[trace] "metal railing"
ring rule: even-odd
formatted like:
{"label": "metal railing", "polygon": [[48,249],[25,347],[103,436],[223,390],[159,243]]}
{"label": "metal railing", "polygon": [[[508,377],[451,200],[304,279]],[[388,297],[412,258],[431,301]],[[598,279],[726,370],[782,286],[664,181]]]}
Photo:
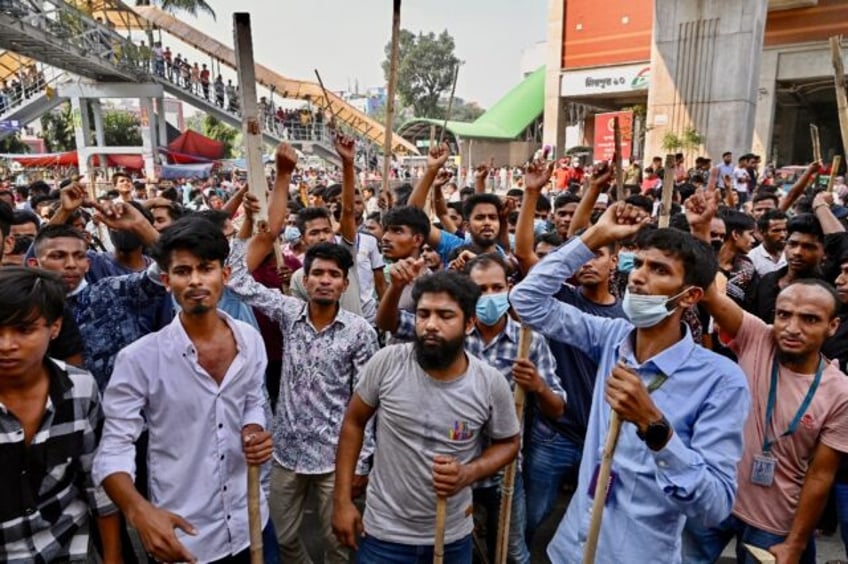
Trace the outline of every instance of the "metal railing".
{"label": "metal railing", "polygon": [[0,121],[7,115],[26,105],[32,100],[36,99],[50,87],[52,88],[71,79],[69,74],[63,70],[38,63],[34,67],[38,70],[34,76],[28,72],[18,74],[16,87],[12,81],[7,81],[7,89],[0,88]]}

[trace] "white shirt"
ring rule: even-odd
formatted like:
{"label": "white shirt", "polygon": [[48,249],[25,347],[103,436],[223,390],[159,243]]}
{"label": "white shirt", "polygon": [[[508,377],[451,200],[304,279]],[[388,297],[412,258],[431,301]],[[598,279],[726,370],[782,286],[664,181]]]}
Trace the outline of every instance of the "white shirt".
{"label": "white shirt", "polygon": [[733,175],[734,189],[739,192],[743,192],[747,193],[748,189],[748,185],[749,175],[747,170],[743,168],[735,167]]}
{"label": "white shirt", "polygon": [[757,273],[762,276],[780,269],[787,264],[784,253],[782,251],[779,257],[776,261],[769,252],[760,244],[749,252],[747,256],[752,262]]}
{"label": "white shirt", "polygon": [[374,324],[376,315],[377,305],[375,295],[374,270],[382,270],[386,265],[380,252],[377,239],[371,234],[358,232],[356,244],[357,252],[355,261],[358,272],[361,303],[362,303],[362,315],[369,323]]}
{"label": "white shirt", "polygon": [[[233,333],[237,346],[237,354],[219,386],[198,362],[197,353],[178,316],[162,330],[146,335],[119,352],[112,377],[104,393],[103,406],[105,422],[92,473],[98,486],[109,475],[122,472],[135,476],[135,442],[146,422],[149,432],[148,468],[149,500],[153,505],[180,515],[198,530],[198,536],[189,536],[180,529],[174,529],[178,539],[202,563],[236,554],[249,546],[246,463],[242,447],[241,430],[245,425],[254,423],[266,428],[264,377],[267,362],[263,340],[255,329],[218,311]],[[262,524],[268,520],[267,500],[263,492],[260,497]]]}
{"label": "white shirt", "polygon": [[724,188],[724,177],[726,176],[733,177],[735,170],[736,166],[732,164],[726,164],[722,163],[718,168],[719,169],[718,173],[717,186]]}

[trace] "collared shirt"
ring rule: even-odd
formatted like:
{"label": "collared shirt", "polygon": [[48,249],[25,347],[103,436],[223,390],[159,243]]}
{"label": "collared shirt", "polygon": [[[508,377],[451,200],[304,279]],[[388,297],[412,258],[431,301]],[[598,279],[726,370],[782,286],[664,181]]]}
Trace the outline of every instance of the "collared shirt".
{"label": "collared shirt", "polygon": [[[93,472],[96,483],[101,483],[107,476],[121,472],[135,476],[135,442],[146,422],[149,433],[148,462],[149,499],[152,504],[181,516],[199,531],[196,537],[175,529],[178,539],[201,561],[212,561],[243,551],[249,544],[247,497],[247,469],[241,436],[242,427],[254,423],[266,429],[264,375],[267,362],[261,337],[257,331],[219,311],[219,315],[228,325],[236,342],[237,353],[219,386],[199,363],[196,348],[188,336],[179,317],[162,330],[145,336],[118,353],[113,376],[104,394],[105,425]],[[267,502],[263,493],[261,500],[262,523],[266,522],[268,514]]]}
{"label": "collared shirt", "polygon": [[158,280],[158,270],[154,263],[146,272],[124,276],[107,278],[93,284],[87,285],[78,292],[68,296],[67,302],[72,311],[84,344],[84,366],[93,375],[102,391],[108,381],[118,352],[144,335],[160,328],[157,324],[156,313],[160,311],[164,301],[169,299],[166,289]]}
{"label": "collared shirt", "polygon": [[90,471],[103,417],[97,384],[88,372],[54,360],[46,360],[50,380],[44,415],[29,445],[25,444],[25,435],[20,421],[0,402],[0,480],[4,491],[0,499],[0,562],[45,563],[61,559],[85,561],[88,552],[90,508],[103,516],[117,511],[105,494],[92,483]]}
{"label": "collared shirt", "polygon": [[[233,269],[229,283],[231,288],[248,303],[279,324],[283,337],[283,363],[279,394],[273,428],[274,440],[274,458],[284,468],[300,474],[324,474],[334,471],[341,424],[363,366],[378,349],[376,332],[365,319],[340,307],[333,322],[319,331],[313,325],[308,316],[308,303],[262,286],[247,274],[244,262],[244,246],[234,245],[230,260]],[[358,472],[364,473],[364,466],[360,465]]]}
{"label": "collared shirt", "polygon": [[751,403],[745,376],[734,363],[695,344],[687,328],[682,339],[642,364],[636,360],[631,343],[635,328],[627,320],[594,317],[553,298],[563,282],[595,255],[577,237],[542,260],[511,293],[511,303],[524,322],[547,336],[577,347],[599,363],[577,488],[565,518],[547,549],[553,562],[581,562],[588,533],[592,503],[588,490],[594,471],[600,464],[611,412],[604,398],[606,379],[620,358],[633,368],[647,386],[661,373],[668,378],[651,397],[675,430],[667,444],[656,453],[637,437],[635,425],[624,422],[611,468],[616,476],[605,511],[598,544],[597,561],[623,563],[665,562],[674,564],[681,561],[681,534],[686,517],[711,527],[729,516],[736,489],[736,466],[742,454],[742,429]]}
{"label": "collared shirt", "polygon": [[776,260],[765,248],[764,245],[760,244],[749,252],[747,256],[753,262],[755,270],[760,277],[782,268],[787,265],[785,255],[782,251]]}

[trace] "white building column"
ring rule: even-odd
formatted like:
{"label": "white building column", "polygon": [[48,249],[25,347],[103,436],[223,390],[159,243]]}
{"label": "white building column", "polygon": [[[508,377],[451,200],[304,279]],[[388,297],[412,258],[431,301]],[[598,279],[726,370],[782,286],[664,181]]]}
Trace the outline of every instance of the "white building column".
{"label": "white building column", "polygon": [[765,163],[771,162],[775,151],[772,150],[772,144],[777,98],[777,81],[779,54],[778,50],[765,50],[762,54],[760,76],[757,98],[753,138],[751,150],[754,154],[760,155]]}
{"label": "white building column", "polygon": [[544,110],[543,125],[543,143],[555,147],[557,157],[565,152],[565,119],[560,91],[561,81],[560,77],[562,64],[563,46],[563,29],[565,16],[564,7],[566,3],[562,0],[549,0],[547,27],[547,49]]}

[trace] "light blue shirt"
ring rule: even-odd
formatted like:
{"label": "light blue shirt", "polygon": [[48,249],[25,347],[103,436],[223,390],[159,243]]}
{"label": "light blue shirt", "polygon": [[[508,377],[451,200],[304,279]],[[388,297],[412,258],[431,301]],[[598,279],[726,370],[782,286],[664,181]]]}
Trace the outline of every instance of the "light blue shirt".
{"label": "light blue shirt", "polygon": [[712,527],[730,515],[736,491],[736,466],[742,455],[744,425],[751,401],[744,373],[734,363],[695,344],[687,328],[683,339],[642,364],[636,360],[630,339],[635,329],[628,320],[592,316],[554,298],[562,283],[595,255],[577,237],[543,259],[511,293],[511,303],[523,321],[535,330],[580,349],[599,364],[577,488],[562,522],[548,547],[548,557],[556,563],[581,563],[588,533],[592,503],[587,491],[596,467],[600,464],[611,411],[604,398],[605,381],[620,358],[638,372],[647,387],[660,372],[668,378],[651,397],[675,430],[666,447],[654,453],[638,438],[634,424],[624,422],[611,468],[617,476],[604,511],[596,558],[598,563],[641,564],[648,562],[681,563],[681,535],[686,518]]}

